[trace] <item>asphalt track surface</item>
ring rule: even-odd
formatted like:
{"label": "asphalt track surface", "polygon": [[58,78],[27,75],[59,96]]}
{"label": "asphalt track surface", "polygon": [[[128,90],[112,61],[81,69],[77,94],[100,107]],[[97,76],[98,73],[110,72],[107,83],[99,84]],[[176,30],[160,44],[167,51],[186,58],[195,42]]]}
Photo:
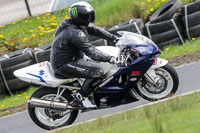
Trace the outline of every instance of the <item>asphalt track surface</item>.
{"label": "asphalt track surface", "polygon": [[[19,113],[1,118],[0,119],[0,133],[41,133],[47,131],[42,129],[33,123],[30,118],[27,111],[26,111]],[[200,89],[200,62],[196,62],[196,63],[189,64],[182,66],[176,67],[176,72],[177,70],[180,79],[180,83],[179,88],[176,94],[181,94],[199,89]],[[100,110],[87,112],[83,113],[80,113],[75,123],[77,123],[89,120],[95,118],[114,113],[120,112],[124,110],[130,109],[147,103],[149,102],[142,99],[137,102],[126,105],[123,105],[118,107],[107,109]]]}

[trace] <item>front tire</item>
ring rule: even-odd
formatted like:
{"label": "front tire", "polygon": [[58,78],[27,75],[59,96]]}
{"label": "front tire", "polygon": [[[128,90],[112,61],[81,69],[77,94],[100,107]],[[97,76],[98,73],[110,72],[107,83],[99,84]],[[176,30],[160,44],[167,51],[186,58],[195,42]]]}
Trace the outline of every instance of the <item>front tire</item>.
{"label": "front tire", "polygon": [[154,69],[156,74],[159,78],[158,82],[157,80],[158,85],[156,86],[150,83],[145,77],[140,80],[139,81],[137,85],[136,90],[140,96],[149,101],[155,101],[166,98],[167,97],[174,95],[178,88],[179,84],[179,80],[178,75],[174,68],[168,64],[162,67]]}
{"label": "front tire", "polygon": [[[28,105],[28,111],[30,116],[34,123],[40,127],[45,129],[50,130],[72,124],[75,120],[76,119],[78,114],[78,110],[71,111],[68,113],[67,111],[63,111],[51,109],[35,107],[31,107],[29,103]],[[56,97],[57,91],[57,89],[56,88],[42,87],[35,91],[31,97],[39,98],[42,99],[51,100]],[[61,101],[68,102],[72,100],[72,96],[70,94],[67,90],[65,90],[62,95],[59,99]],[[65,113],[66,113],[66,115],[62,115]]]}

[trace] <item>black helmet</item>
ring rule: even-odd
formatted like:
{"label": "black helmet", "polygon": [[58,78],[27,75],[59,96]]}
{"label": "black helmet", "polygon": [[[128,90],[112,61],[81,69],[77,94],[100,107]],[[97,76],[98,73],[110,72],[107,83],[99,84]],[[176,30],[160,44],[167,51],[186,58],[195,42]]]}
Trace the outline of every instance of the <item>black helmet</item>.
{"label": "black helmet", "polygon": [[89,3],[85,2],[76,2],[78,3],[74,3],[70,8],[70,17],[75,24],[81,26],[88,26],[90,22],[91,23],[94,23],[95,19],[95,13],[93,8]]}

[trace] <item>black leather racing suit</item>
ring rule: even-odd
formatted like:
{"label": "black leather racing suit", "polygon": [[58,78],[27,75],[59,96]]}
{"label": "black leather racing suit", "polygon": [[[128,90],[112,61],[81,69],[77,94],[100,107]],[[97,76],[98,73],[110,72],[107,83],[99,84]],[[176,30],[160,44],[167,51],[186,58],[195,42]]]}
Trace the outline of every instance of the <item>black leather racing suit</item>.
{"label": "black leather racing suit", "polygon": [[90,43],[89,42],[88,37],[89,33],[91,35],[99,36],[99,37],[113,41],[116,37],[112,34],[111,34],[103,29],[95,26],[91,27],[89,27],[86,29],[82,29],[78,26],[73,23],[71,19],[65,19],[59,26],[56,32],[54,40],[52,44],[51,57],[51,64],[54,71],[56,77],[58,78],[62,76],[64,78],[71,78],[69,77],[78,78],[87,78],[87,79],[82,88],[80,92],[83,96],[87,97],[91,92],[89,84],[91,84],[97,79],[101,78],[103,75],[103,71],[97,66],[96,66],[92,63],[82,60],[84,53],[92,59],[97,61],[108,62],[110,61],[111,57],[99,51]]}

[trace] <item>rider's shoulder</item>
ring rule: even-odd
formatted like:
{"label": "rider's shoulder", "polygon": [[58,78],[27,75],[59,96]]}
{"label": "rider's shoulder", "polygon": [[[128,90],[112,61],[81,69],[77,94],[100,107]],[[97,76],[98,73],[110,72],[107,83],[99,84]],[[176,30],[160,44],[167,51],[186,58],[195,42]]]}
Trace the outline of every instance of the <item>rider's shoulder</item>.
{"label": "rider's shoulder", "polygon": [[85,38],[86,36],[85,32],[80,29],[72,29],[73,35],[74,37],[79,38]]}

